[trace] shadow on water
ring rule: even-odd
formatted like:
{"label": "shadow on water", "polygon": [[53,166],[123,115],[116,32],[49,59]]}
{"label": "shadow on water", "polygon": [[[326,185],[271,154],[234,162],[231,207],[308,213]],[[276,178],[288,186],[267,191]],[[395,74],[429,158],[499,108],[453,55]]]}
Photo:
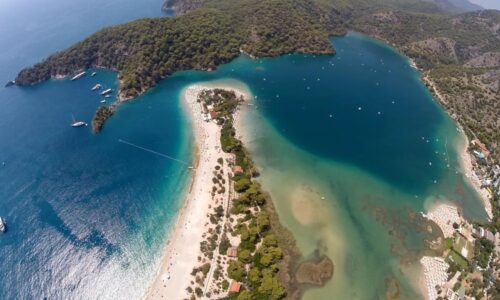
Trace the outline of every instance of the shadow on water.
{"label": "shadow on water", "polygon": [[[73,233],[72,229],[66,225],[64,221],[58,216],[57,212],[49,202],[44,200],[38,199],[37,206],[39,209],[39,217],[42,222],[50,226],[67,238],[74,247],[88,249],[96,248],[100,250],[101,255],[101,259],[103,262],[114,254],[118,254],[120,252],[120,248],[112,243],[105,237],[104,233],[94,228],[89,231],[85,236],[81,238],[77,234]],[[92,225],[91,220],[82,220],[82,222],[87,222],[86,228]]]}

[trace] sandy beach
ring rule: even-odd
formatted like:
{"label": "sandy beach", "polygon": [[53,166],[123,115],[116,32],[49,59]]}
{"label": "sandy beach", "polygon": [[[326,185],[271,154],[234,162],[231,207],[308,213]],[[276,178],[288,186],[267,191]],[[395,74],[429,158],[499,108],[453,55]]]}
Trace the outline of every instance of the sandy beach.
{"label": "sandy beach", "polygon": [[453,227],[453,223],[461,224],[463,220],[462,219],[458,211],[458,209],[455,205],[444,203],[437,203],[430,208],[426,214],[423,214],[423,216],[437,224],[441,230],[445,238],[452,237],[455,231]]}
{"label": "sandy beach", "polygon": [[[213,121],[204,121],[203,118],[201,105],[196,101],[199,93],[203,90],[217,87],[235,91],[237,95],[242,95],[248,100],[248,93],[227,85],[213,85],[208,83],[191,85],[182,91],[182,101],[189,116],[194,130],[197,152],[197,164],[193,170],[193,178],[185,199],[183,207],[179,212],[177,221],[171,232],[163,253],[159,269],[144,298],[149,299],[187,299],[190,294],[185,290],[193,279],[191,272],[199,263],[198,259],[201,255],[200,244],[203,240],[203,236],[209,223],[209,214],[214,206],[212,192],[212,184],[213,171],[219,158],[227,159],[229,154],[224,153],[220,147],[220,127]],[[222,198],[229,198],[226,194]],[[206,286],[210,285],[209,281]]]}
{"label": "sandy beach", "polygon": [[447,270],[450,266],[440,257],[435,257],[425,256],[421,258],[420,262],[422,265],[422,273],[420,283],[421,287],[424,292],[424,298],[427,300],[433,300],[437,299],[438,295],[436,288],[436,286],[443,286],[447,281],[448,277]]}
{"label": "sandy beach", "polygon": [[[426,300],[434,300],[438,297],[437,293],[436,286],[443,286],[447,281],[448,277],[447,272],[449,265],[445,262],[443,258],[439,257],[423,256],[420,261],[422,268],[419,280],[419,286],[423,295]],[[463,220],[456,206],[452,204],[441,202],[433,204],[423,216],[437,224],[443,233],[444,238],[448,238],[452,237],[455,231],[453,227],[453,223],[461,224]]]}
{"label": "sandy beach", "polygon": [[[449,266],[441,257],[437,257],[423,256],[420,261],[422,268],[419,281],[419,285],[425,300],[435,300],[438,296],[435,286],[443,286],[447,281],[447,270]],[[493,216],[489,193],[486,190],[481,188],[481,182],[475,173],[471,155],[468,151],[469,141],[460,124],[455,120],[462,136],[462,139],[457,146],[459,153],[460,166],[463,174],[477,193],[482,201],[485,210],[490,220]],[[459,224],[463,221],[455,205],[444,203],[437,203],[432,206],[424,216],[438,225],[446,238],[452,237],[454,232],[453,223]],[[442,104],[447,104],[446,100],[437,88],[434,82],[426,75],[421,78]]]}
{"label": "sandy beach", "polygon": [[483,203],[486,212],[490,220],[493,218],[493,212],[489,193],[485,189],[481,188],[481,182],[475,173],[473,167],[471,155],[468,151],[468,147],[469,141],[466,135],[462,132],[463,138],[464,140],[462,145],[460,145],[460,164],[465,176],[469,181],[479,195]]}
{"label": "sandy beach", "polygon": [[[490,197],[487,191],[481,188],[481,183],[480,181],[474,172],[473,167],[471,155],[468,150],[469,141],[463,129],[456,119],[455,122],[457,125],[463,138],[463,142],[458,145],[460,160],[461,168],[465,176],[476,191],[479,195],[483,203],[485,210],[487,214],[490,219],[493,217],[492,208],[490,201]],[[448,104],[445,98],[440,92],[437,88],[436,85],[428,75],[426,75],[421,78],[428,86],[429,90],[433,92],[438,99],[441,104]]]}

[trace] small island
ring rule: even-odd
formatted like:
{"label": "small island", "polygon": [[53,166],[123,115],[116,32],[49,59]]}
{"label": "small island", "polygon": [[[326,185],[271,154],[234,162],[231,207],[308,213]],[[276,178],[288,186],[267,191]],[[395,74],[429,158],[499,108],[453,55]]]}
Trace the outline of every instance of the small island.
{"label": "small island", "polygon": [[102,129],[106,120],[110,118],[114,113],[114,109],[108,106],[99,106],[92,120],[92,129],[93,133],[99,133]]}

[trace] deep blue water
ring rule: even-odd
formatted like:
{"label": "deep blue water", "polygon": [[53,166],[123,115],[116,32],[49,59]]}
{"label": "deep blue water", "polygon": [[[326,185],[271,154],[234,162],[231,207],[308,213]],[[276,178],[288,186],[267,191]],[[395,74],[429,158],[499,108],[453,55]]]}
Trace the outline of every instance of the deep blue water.
{"label": "deep blue water", "polygon": [[[30,88],[0,88],[0,161],[7,163],[0,170],[0,216],[7,217],[9,233],[0,237],[0,270],[8,270],[0,282],[0,298],[139,298],[144,292],[156,266],[168,227],[176,213],[190,174],[184,166],[118,142],[123,139],[187,161],[191,159],[190,128],[180,107],[179,94],[181,89],[192,82],[232,78],[248,84],[256,98],[257,109],[287,140],[315,155],[355,166],[410,194],[425,195],[435,182],[454,170],[446,167],[442,132],[454,127],[432,100],[418,79],[418,73],[410,69],[403,57],[395,58],[391,50],[357,35],[332,40],[339,51],[336,56],[318,56],[289,55],[274,59],[254,60],[242,57],[214,72],[182,72],[165,81],[135,101],[121,106],[100,135],[92,135],[89,128],[70,128],[72,117],[89,122],[101,98],[89,89],[97,82],[116,89],[116,74],[100,70],[95,78],[87,76],[77,81],[49,81]],[[105,26],[145,16],[161,16],[161,1],[79,1],[65,4],[47,0],[34,6],[30,1],[3,1],[0,5],[0,83],[12,79],[19,70]],[[470,191],[461,196],[470,199]]]}
{"label": "deep blue water", "polygon": [[191,159],[189,133],[177,101],[176,90],[163,91],[159,89],[149,94],[147,105],[130,105],[123,108],[100,135],[93,135],[88,128],[71,129],[72,115],[89,123],[101,98],[89,89],[97,82],[116,89],[116,74],[100,70],[94,79],[88,76],[77,81],[49,81],[31,88],[2,88],[6,81],[12,79],[20,69],[36,62],[55,51],[63,49],[104,26],[120,23],[147,16],[154,17],[165,16],[160,10],[163,0],[129,1],[8,1],[0,1],[0,161],[6,164],[0,168],[0,215],[8,221],[8,233],[0,237],[0,268],[3,274],[0,284],[0,299],[65,298],[139,298],[144,292],[155,269],[169,223],[173,221],[189,175],[185,167],[120,143],[117,139],[124,139],[185,160]]}
{"label": "deep blue water", "polygon": [[100,99],[90,88],[96,81],[114,87],[116,75],[112,73],[100,71],[96,78],[87,77],[77,81],[47,82],[32,88],[14,89],[15,99],[4,100],[0,120],[1,160],[7,163],[0,170],[0,213],[8,220],[9,232],[0,239],[1,268],[10,271],[0,283],[0,294],[7,297],[40,295],[61,298],[66,294],[85,298],[141,295],[154,269],[169,224],[175,215],[189,174],[185,166],[120,143],[118,139],[126,140],[189,162],[191,156],[187,125],[176,100],[179,91],[175,89],[164,90],[160,88],[147,95],[147,103],[124,105],[100,135],[93,135],[88,127],[75,129],[69,126],[73,114],[79,119],[89,122]]}
{"label": "deep blue water", "polygon": [[[241,81],[248,85],[255,97],[254,101],[261,116],[294,145],[310,153],[326,159],[355,166],[366,171],[409,194],[424,197],[444,179],[459,181],[452,184],[459,184],[462,179],[457,161],[456,144],[458,137],[456,126],[432,97],[421,81],[419,72],[411,67],[407,59],[388,46],[360,34],[350,33],[347,37],[331,38],[337,50],[336,56],[287,55],[277,58],[252,60],[246,57],[241,57],[212,73],[184,72],[169,80],[205,81],[229,78]],[[476,195],[468,189],[452,195],[445,195],[453,187],[445,185],[443,194],[462,204],[470,198],[475,199]],[[484,216],[480,208],[466,212],[476,217]],[[422,201],[416,200],[418,208]],[[471,200],[473,206],[477,205],[475,200]]]}
{"label": "deep blue water", "polygon": [[[265,114],[279,131],[301,148],[324,157],[357,165],[411,192],[418,193],[441,174],[440,161],[435,159],[433,143],[425,143],[428,139],[434,141],[433,137],[444,121],[443,114],[439,106],[430,104],[428,92],[420,82],[418,72],[410,68],[406,60],[394,54],[393,50],[374,42],[368,42],[365,37],[353,35],[349,38],[341,38],[332,40],[340,53],[335,57],[287,56],[277,60],[266,60],[264,69],[253,73],[251,78],[241,78],[246,82],[259,81],[256,91]],[[429,160],[438,165],[430,167]]]}

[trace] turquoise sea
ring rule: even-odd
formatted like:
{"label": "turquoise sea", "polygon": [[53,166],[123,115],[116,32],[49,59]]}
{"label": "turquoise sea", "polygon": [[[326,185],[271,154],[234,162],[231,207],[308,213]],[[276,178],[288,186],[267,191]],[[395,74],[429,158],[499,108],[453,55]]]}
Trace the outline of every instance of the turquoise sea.
{"label": "turquoise sea", "polygon": [[[335,277],[325,288],[307,291],[305,299],[377,299],[396,294],[405,300],[418,297],[412,284],[418,267],[416,261],[424,248],[423,239],[429,236],[419,224],[416,213],[438,198],[459,203],[470,218],[485,218],[475,194],[460,174],[456,147],[460,137],[453,123],[431,97],[406,59],[387,46],[358,34],[331,39],[338,51],[336,56],[286,55],[278,58],[253,60],[241,57],[213,72],[179,72],[134,101],[121,106],[100,135],[92,135],[89,128],[70,128],[72,116],[89,122],[101,98],[89,89],[97,82],[116,89],[116,74],[101,70],[96,77],[87,76],[77,81],[49,81],[31,88],[0,88],[0,160],[6,164],[0,168],[0,216],[7,218],[9,233],[0,237],[0,269],[8,270],[0,283],[0,298],[73,298],[92,299],[141,298],[156,269],[161,251],[190,179],[190,173],[183,165],[117,142],[122,139],[189,162],[192,158],[193,141],[189,122],[181,108],[180,91],[190,83],[211,81],[244,85],[254,94],[253,105],[245,108],[242,118],[246,130],[241,133],[261,170],[263,187],[271,193],[283,223],[295,234],[300,248],[306,256],[318,247],[334,260]],[[78,1],[66,4],[45,0],[43,8],[28,1],[8,1],[0,3],[0,83],[12,79],[19,70],[105,26],[145,16],[160,17],[161,1],[106,1],[105,5],[97,1]]]}

